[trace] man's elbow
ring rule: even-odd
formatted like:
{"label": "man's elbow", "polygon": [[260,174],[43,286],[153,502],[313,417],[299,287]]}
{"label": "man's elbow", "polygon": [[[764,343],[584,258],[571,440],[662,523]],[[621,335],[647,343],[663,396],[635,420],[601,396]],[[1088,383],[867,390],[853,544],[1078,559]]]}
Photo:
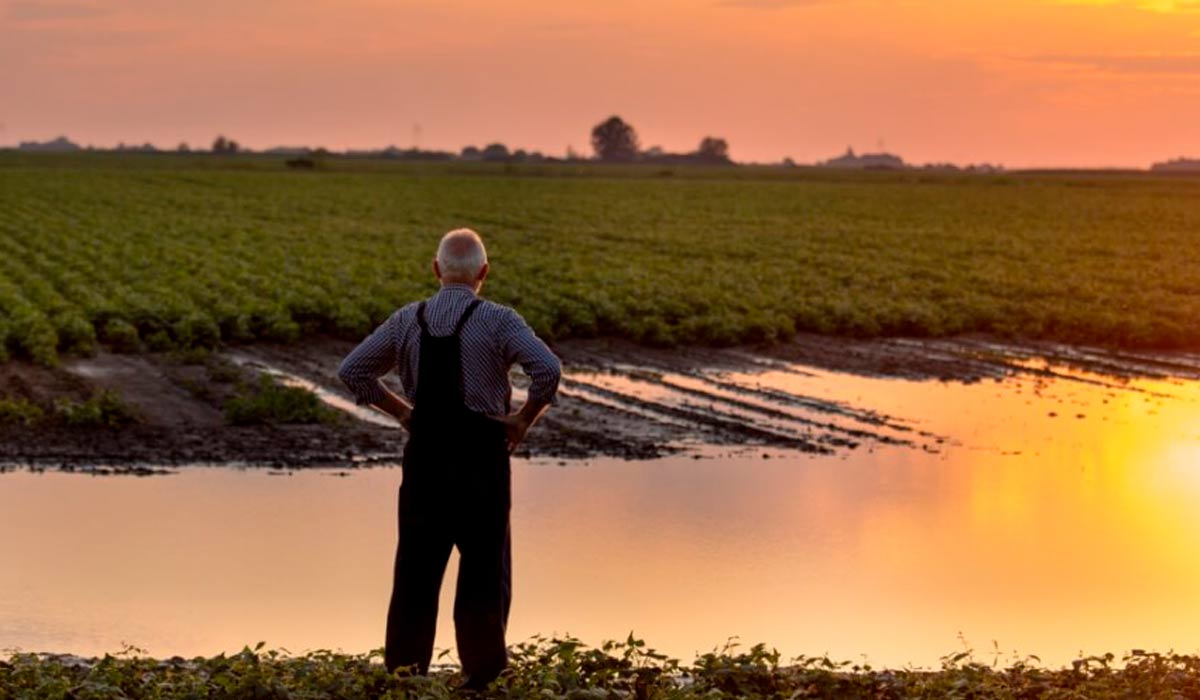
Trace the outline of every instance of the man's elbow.
{"label": "man's elbow", "polygon": [[555,403],[562,374],[562,368],[561,361],[555,356],[551,355],[547,360],[539,383],[541,391],[537,392],[547,406]]}
{"label": "man's elbow", "polygon": [[340,381],[349,388],[353,388],[359,378],[348,358],[341,362],[337,372],[337,376]]}
{"label": "man's elbow", "polygon": [[549,386],[551,394],[556,393],[562,377],[562,367],[561,360],[556,356],[552,354],[546,359],[546,365],[544,370],[545,384]]}

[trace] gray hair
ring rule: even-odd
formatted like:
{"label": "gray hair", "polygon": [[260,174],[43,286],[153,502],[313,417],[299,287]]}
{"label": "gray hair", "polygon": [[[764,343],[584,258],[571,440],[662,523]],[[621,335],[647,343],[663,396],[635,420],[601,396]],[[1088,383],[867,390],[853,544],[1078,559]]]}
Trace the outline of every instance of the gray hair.
{"label": "gray hair", "polygon": [[437,250],[436,258],[442,277],[471,280],[476,279],[487,261],[487,254],[482,240],[476,232],[466,227],[448,232],[442,237]]}

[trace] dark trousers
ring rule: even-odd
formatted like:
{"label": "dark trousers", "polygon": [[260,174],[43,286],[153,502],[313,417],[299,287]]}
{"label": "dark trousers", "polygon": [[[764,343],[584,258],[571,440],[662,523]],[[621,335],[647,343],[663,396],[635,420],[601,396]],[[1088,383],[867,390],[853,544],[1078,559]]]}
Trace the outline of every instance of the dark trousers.
{"label": "dark trousers", "polygon": [[508,456],[501,429],[499,440],[458,440],[458,447],[442,442],[442,452],[435,457],[415,438],[405,448],[403,481],[399,496],[399,540],[395,562],[393,590],[388,612],[385,654],[387,668],[412,667],[425,674],[431,662],[441,584],[452,547],[457,547],[460,555],[454,610],[457,649],[464,673],[472,685],[484,685],[496,677],[507,664],[505,634],[511,598],[510,479]]}

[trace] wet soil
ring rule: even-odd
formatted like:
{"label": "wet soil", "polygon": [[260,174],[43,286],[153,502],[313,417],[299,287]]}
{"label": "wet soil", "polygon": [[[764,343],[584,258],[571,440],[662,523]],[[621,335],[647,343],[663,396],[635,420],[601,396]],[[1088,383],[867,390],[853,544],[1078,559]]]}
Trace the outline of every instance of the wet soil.
{"label": "wet soil", "polygon": [[[42,407],[48,418],[31,426],[0,423],[0,463],[49,466],[95,468],[140,464],[250,463],[267,466],[326,466],[396,458],[396,445],[389,435],[349,419],[332,424],[292,425],[229,425],[221,409],[239,384],[254,380],[253,374],[241,371],[219,355],[188,359],[167,355],[118,355],[105,353],[89,358],[75,358],[54,369],[13,361],[0,366],[0,396],[28,400]],[[83,401],[101,391],[113,392],[135,413],[134,423],[116,428],[67,426],[53,419],[54,405],[61,401]]]}
{"label": "wet soil", "polygon": [[[758,384],[755,374],[779,370],[802,377],[816,371],[920,381],[971,382],[1023,375],[1120,387],[1131,377],[1200,379],[1200,353],[1118,353],[1054,344],[1012,344],[986,338],[857,340],[802,335],[789,342],[763,347],[652,349],[617,340],[569,341],[555,346],[566,367],[558,402],[533,431],[517,455],[567,460],[603,456],[646,460],[681,451],[702,452],[705,447],[766,448],[828,454],[880,443],[936,452],[945,438],[920,430],[901,416],[880,415],[843,400],[832,400]],[[82,400],[103,389],[117,394],[139,416],[134,424],[115,429],[77,428],[46,421],[32,427],[0,424],[0,463],[67,468],[117,468],[149,464],[239,463],[266,466],[343,466],[398,461],[405,437],[389,418],[356,406],[334,373],[352,343],[321,338],[292,345],[258,345],[230,348],[206,357],[107,354],[70,360],[54,369],[14,361],[0,365],[0,397],[21,398],[48,407],[61,400]],[[239,386],[263,373],[313,390],[344,413],[344,419],[331,424],[234,426],[227,423],[221,408]],[[525,377],[513,374],[519,400]]]}

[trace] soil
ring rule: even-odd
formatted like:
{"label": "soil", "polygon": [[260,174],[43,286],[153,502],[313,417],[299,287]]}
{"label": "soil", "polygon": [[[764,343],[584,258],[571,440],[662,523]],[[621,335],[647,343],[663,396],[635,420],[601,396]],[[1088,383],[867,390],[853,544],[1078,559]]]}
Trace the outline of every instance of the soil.
{"label": "soil", "polygon": [[[847,403],[760,387],[743,378],[769,368],[802,374],[808,369],[914,380],[973,382],[1024,373],[1057,379],[1119,386],[1130,377],[1200,379],[1200,355],[1188,353],[1122,353],[1050,344],[1010,344],[987,338],[855,340],[802,335],[789,342],[763,347],[652,349],[617,340],[569,341],[555,347],[566,368],[558,402],[532,432],[517,456],[580,460],[600,456],[642,460],[708,446],[769,448],[830,454],[871,444],[889,444],[935,451],[943,439],[908,425],[902,416],[881,416]],[[82,400],[103,389],[117,394],[138,416],[133,424],[114,429],[66,427],[50,419],[31,427],[0,424],[0,464],[66,468],[129,468],[136,465],[239,464],[274,467],[345,466],[399,461],[404,433],[381,418],[362,420],[362,409],[332,424],[235,426],[227,423],[222,408],[239,386],[265,372],[310,387],[347,408],[352,401],[334,372],[353,344],[325,337],[292,345],[256,345],[231,348],[205,356],[103,354],[71,359],[55,369],[14,361],[0,365],[0,398],[21,398],[51,409],[57,400]],[[514,374],[514,384],[520,388],[524,377]]]}

